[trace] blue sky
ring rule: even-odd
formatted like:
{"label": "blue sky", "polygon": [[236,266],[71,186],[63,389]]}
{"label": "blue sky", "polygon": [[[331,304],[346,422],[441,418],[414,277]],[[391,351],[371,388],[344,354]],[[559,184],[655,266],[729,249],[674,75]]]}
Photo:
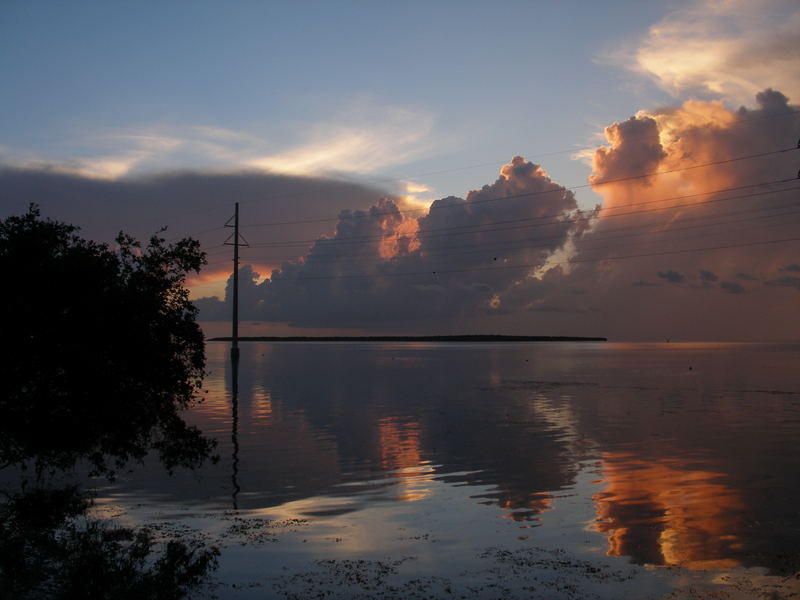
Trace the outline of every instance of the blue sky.
{"label": "blue sky", "polygon": [[[531,155],[585,146],[602,127],[669,98],[664,92],[634,80],[623,69],[603,63],[601,58],[641,35],[676,4],[672,3],[516,2],[313,2],[309,3],[211,2],[5,2],[0,10],[0,74],[5,83],[0,143],[12,157],[63,160],[123,155],[141,149],[143,136],[180,138],[196,136],[198,127],[251,136],[254,154],[272,155],[304,146],[344,128],[379,131],[402,138],[394,147],[389,139],[374,157],[374,168],[352,158],[316,167],[380,177],[405,177],[453,168],[459,172],[419,178],[442,194],[460,194],[495,177],[499,166],[516,154]],[[246,157],[221,157],[221,153],[185,147],[176,152],[158,152],[158,162],[137,165],[141,170],[177,167],[234,167]],[[546,165],[562,180],[582,182],[588,170],[565,155],[550,157]],[[483,168],[460,169],[486,163]]]}

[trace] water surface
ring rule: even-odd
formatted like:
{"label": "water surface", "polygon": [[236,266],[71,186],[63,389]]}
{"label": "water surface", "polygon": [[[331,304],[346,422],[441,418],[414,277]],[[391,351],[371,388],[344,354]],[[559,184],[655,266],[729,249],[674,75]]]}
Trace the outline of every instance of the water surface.
{"label": "water surface", "polygon": [[225,343],[209,343],[205,401],[189,413],[188,419],[219,440],[220,462],[201,471],[167,477],[158,466],[140,468],[100,490],[99,507],[126,521],[167,523],[202,532],[224,547],[215,587],[207,593],[232,598],[302,598],[328,593],[328,597],[607,598],[680,597],[715,593],[724,598],[790,597],[799,592],[800,492],[800,345],[552,343],[441,344],[431,343],[244,343],[235,383]]}

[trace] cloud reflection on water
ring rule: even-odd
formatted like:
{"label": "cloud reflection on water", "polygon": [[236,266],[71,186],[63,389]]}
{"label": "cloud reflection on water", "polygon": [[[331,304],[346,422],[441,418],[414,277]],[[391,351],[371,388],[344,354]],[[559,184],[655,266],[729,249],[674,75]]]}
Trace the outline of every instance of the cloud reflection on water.
{"label": "cloud reflection on water", "polygon": [[[545,527],[564,518],[562,497],[578,495],[597,518],[590,525],[609,555],[627,557],[636,564],[677,565],[691,569],[722,570],[739,565],[781,569],[779,556],[791,554],[796,541],[792,533],[800,523],[793,501],[800,493],[794,474],[800,469],[794,448],[800,417],[797,396],[753,391],[799,389],[792,351],[731,345],[522,345],[453,346],[385,344],[251,344],[243,345],[239,384],[239,509],[289,511],[295,516],[332,519],[330,526],[348,514],[348,523],[383,506],[391,514],[419,510],[420,519],[442,501],[443,489],[464,487],[472,505],[486,505],[518,527]],[[190,415],[201,428],[215,431],[223,443],[230,434],[230,378],[225,369],[227,345],[209,344],[208,400]],[[192,488],[146,476],[133,481],[142,495],[159,490],[185,502],[197,502],[199,488],[206,502],[225,502],[231,464],[224,459],[217,471],[209,468]],[[589,487],[578,485],[578,474],[595,469],[601,479]],[[444,508],[453,517],[474,510],[454,500]],[[359,546],[381,547],[377,539],[360,541]],[[361,535],[382,535],[365,529]]]}
{"label": "cloud reflection on water", "polygon": [[718,480],[725,478],[725,474],[691,469],[679,459],[666,458],[655,462],[641,460],[634,456],[620,453],[604,453],[601,460],[605,489],[593,495],[597,511],[596,530],[608,536],[608,554],[612,556],[630,556],[634,562],[685,567],[690,569],[715,570],[731,569],[741,564],[735,557],[743,547],[738,535],[742,527],[742,514],[745,507],[737,491]]}

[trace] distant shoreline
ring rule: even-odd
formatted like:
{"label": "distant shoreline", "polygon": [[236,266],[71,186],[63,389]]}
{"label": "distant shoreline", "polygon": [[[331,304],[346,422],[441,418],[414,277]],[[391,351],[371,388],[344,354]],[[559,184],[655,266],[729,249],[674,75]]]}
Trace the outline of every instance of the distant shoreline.
{"label": "distant shoreline", "polygon": [[[606,342],[607,338],[601,337],[547,336],[495,335],[442,335],[438,336],[283,336],[249,336],[237,338],[241,342],[261,341],[274,342]],[[224,341],[230,342],[232,338],[228,336],[209,338],[209,342]]]}

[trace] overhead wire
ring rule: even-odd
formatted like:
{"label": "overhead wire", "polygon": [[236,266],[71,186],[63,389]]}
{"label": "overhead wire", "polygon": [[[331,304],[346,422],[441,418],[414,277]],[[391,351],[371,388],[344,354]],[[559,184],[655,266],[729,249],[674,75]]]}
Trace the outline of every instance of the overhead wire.
{"label": "overhead wire", "polygon": [[[758,241],[753,242],[664,251],[659,252],[577,259],[548,263],[548,267],[573,265],[579,263],[596,262],[647,257],[663,256],[686,253],[767,245],[800,241],[800,236],[782,239]],[[496,270],[540,268],[544,265],[537,263],[524,263],[512,265],[502,265],[456,269],[431,270],[383,273],[378,277],[392,277],[426,275],[436,275]],[[376,278],[375,274],[338,274],[326,276],[297,276],[289,278],[270,279],[272,283],[292,283],[296,281],[328,279]]]}
{"label": "overhead wire", "polygon": [[[597,216],[592,212],[587,213],[581,212],[569,219],[569,213],[561,213],[516,219],[505,221],[484,223],[466,226],[456,226],[431,229],[415,234],[416,239],[425,239],[445,236],[466,235],[530,228],[625,216],[686,207],[693,207],[771,193],[779,193],[786,189],[778,189],[749,195],[712,199],[700,202],[676,204],[634,211],[621,212]],[[355,236],[343,238],[321,238],[280,242],[252,243],[251,247],[266,248],[277,248],[304,247],[312,243],[321,243],[328,246],[349,245],[373,241],[382,241],[388,238],[384,235],[372,235],[368,236]],[[732,191],[795,181],[783,179],[716,190],[627,204],[616,207],[599,208],[598,212],[615,210],[631,206],[639,206],[703,196]],[[507,227],[487,228],[488,225],[519,223],[524,222],[528,224]],[[474,230],[459,231],[468,227]],[[552,221],[539,223],[547,219]]]}
{"label": "overhead wire", "polygon": [[[561,186],[554,183],[558,187],[548,190],[543,190],[503,196],[494,198],[471,200],[470,204],[480,204],[527,197],[574,190],[590,188],[627,181],[641,179],[657,175],[673,173],[682,171],[734,162],[747,159],[763,157],[782,153],[798,149],[794,147],[788,147],[783,149],[708,162],[690,166],[660,171],[656,171],[630,176],[570,186]],[[363,211],[332,217],[286,221],[278,221],[246,224],[242,227],[251,228],[332,222],[352,218],[365,218],[377,216],[393,216],[399,214],[413,214],[435,210],[441,210],[456,207],[460,205],[434,205],[415,209],[398,209],[394,211]]]}
{"label": "overhead wire", "polygon": [[[718,231],[697,233],[686,236],[671,236],[674,232],[722,225],[726,226],[741,223],[751,223],[755,220],[770,219],[796,215],[800,215],[800,210],[795,209],[781,213],[759,216],[746,219],[740,219],[716,223],[690,226],[670,229],[670,239],[646,240],[630,244],[593,244],[589,246],[582,245],[580,249],[582,253],[611,249],[617,250],[638,247],[643,245],[673,243],[701,237],[705,239],[712,237],[734,233],[741,231],[753,231],[745,228],[727,229]],[[437,263],[433,263],[425,273],[444,273],[449,271],[438,264],[446,266],[446,255],[440,254],[444,258]],[[472,251],[457,254],[460,258],[466,255],[484,253],[487,257],[486,263],[492,263],[502,257],[504,260],[498,264],[504,264],[508,259],[502,256],[491,259],[491,254],[487,254],[483,251]],[[591,242],[643,236],[650,232],[642,232],[616,236],[607,236]],[[779,227],[790,227],[797,228],[797,223],[785,221],[763,225],[761,229]],[[552,250],[554,245],[539,243],[526,246],[525,249],[532,250]],[[216,267],[229,264],[231,259],[209,263],[208,267]],[[394,273],[362,274],[377,279]],[[576,261],[566,261],[558,264],[571,264]],[[547,264],[553,267],[553,262]],[[298,278],[303,279],[304,275]]]}
{"label": "overhead wire", "polygon": [[[540,244],[547,241],[563,242],[570,241],[569,237],[559,235],[524,239],[503,240],[495,243],[479,243],[435,249],[427,249],[417,258],[427,258],[439,256],[460,256],[474,254],[481,254],[502,256],[504,252],[537,248],[550,248],[553,244]],[[685,217],[681,221],[699,221],[713,219],[715,222],[675,227],[670,228],[668,232],[705,228],[760,219],[765,219],[800,214],[796,202],[772,207],[757,207],[728,213],[724,215],[709,215],[694,217]],[[620,227],[592,234],[594,240],[600,241],[651,234],[651,224],[639,224],[631,226]],[[358,259],[358,263],[373,262],[383,262],[391,260],[377,255],[366,255],[362,253],[330,256],[313,257],[314,263],[323,263],[344,262],[348,259]],[[719,221],[719,219],[769,210],[780,210],[789,208],[794,209],[787,212],[758,216],[730,221]],[[276,259],[261,255],[246,257],[269,263]],[[620,235],[609,235],[633,230],[645,230],[639,233],[627,233]],[[400,254],[397,259],[409,258],[411,256]],[[296,257],[292,257],[283,262],[290,261]]]}
{"label": "overhead wire", "polygon": [[[689,239],[693,236],[671,237],[673,232],[724,226],[746,222],[750,223],[755,220],[769,219],[800,214],[796,202],[775,207],[760,207],[738,211],[724,215],[711,215],[696,217],[688,217],[683,220],[696,221],[715,218],[715,222],[674,227],[664,232],[671,235],[665,242],[673,242],[677,240]],[[487,252],[485,248],[476,249],[472,246],[464,246],[470,249],[465,252],[456,252],[450,247],[445,252],[437,253],[428,252],[419,256],[402,256],[398,258],[425,259],[438,256],[448,257],[475,254],[483,254],[487,256],[487,262],[492,256],[494,261],[503,256],[503,251],[514,250],[553,249],[554,243],[542,243],[548,240],[564,242],[565,237],[537,238],[536,243],[506,248],[499,252]],[[621,227],[594,235],[592,242],[637,237],[651,233],[647,225],[633,225],[635,226]],[[582,252],[610,248],[618,249],[638,245],[634,244],[621,245],[596,244],[588,246],[584,244],[580,247]],[[788,209],[792,210],[741,219],[729,219],[721,221],[719,219],[732,216],[755,213],[765,210]],[[387,262],[379,256],[364,257],[353,256],[358,264],[370,262]],[[784,226],[797,227],[796,223],[785,221],[777,224],[767,225],[767,227]],[[727,230],[700,234],[704,237],[711,235],[721,235],[731,233]],[[323,262],[338,262],[334,256],[330,261],[315,258],[314,263]],[[664,243],[665,239],[643,242],[645,243]],[[227,264],[230,260],[214,262],[213,265]],[[621,233],[640,229],[646,230],[633,233]],[[524,240],[512,240],[513,244]]]}
{"label": "overhead wire", "polygon": [[[420,173],[399,177],[386,177],[372,180],[371,184],[389,183],[413,179],[489,166],[503,165],[507,163],[495,161]],[[185,210],[180,213],[164,217],[155,217],[133,223],[127,226],[139,226],[144,223],[171,221],[185,218],[187,214],[208,214],[229,207],[228,201],[216,203],[212,206],[200,208],[193,210]],[[289,194],[271,194],[248,200],[240,200],[240,204],[248,204],[272,200],[294,198],[315,194],[326,189],[321,187],[319,189]],[[790,110],[783,112],[757,115],[738,119],[727,127],[734,127],[753,121],[790,117],[800,113],[800,110]],[[526,155],[530,158],[537,158],[596,148],[596,145],[578,146],[568,149],[546,152],[538,152]],[[284,225],[335,221],[338,217],[331,218],[264,223],[259,226]],[[221,229],[216,227],[200,231],[187,233],[188,236],[199,235]],[[354,214],[347,218],[359,218],[363,215]],[[340,183],[350,183],[345,180],[334,180]],[[428,209],[420,209],[418,212]]]}

